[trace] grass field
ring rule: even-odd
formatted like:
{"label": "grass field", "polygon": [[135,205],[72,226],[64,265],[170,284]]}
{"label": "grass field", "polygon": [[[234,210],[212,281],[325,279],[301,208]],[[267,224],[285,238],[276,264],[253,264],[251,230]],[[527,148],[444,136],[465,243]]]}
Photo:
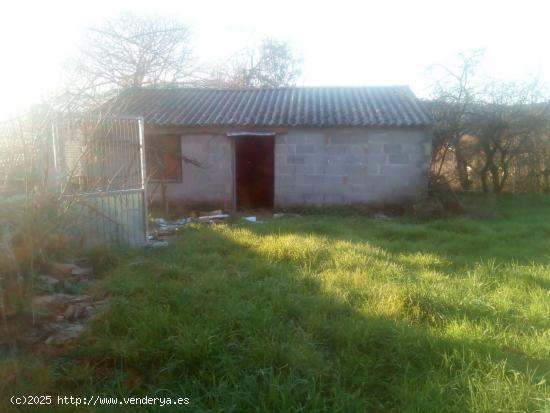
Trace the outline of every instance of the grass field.
{"label": "grass field", "polygon": [[[211,226],[188,226],[167,249],[127,254],[119,266],[104,279],[112,301],[109,313],[95,323],[76,349],[55,360],[37,357],[18,361],[18,381],[0,385],[2,399],[15,392],[29,394],[181,396],[191,398],[188,407],[80,408],[76,411],[312,412],[550,412],[550,196],[504,196],[488,201],[481,197],[465,198],[470,213],[463,217],[422,221],[406,217],[378,220],[352,214],[328,214],[278,219],[264,224],[241,223]],[[12,363],[4,359],[0,382],[7,377]],[[52,411],[75,411],[56,407]]]}

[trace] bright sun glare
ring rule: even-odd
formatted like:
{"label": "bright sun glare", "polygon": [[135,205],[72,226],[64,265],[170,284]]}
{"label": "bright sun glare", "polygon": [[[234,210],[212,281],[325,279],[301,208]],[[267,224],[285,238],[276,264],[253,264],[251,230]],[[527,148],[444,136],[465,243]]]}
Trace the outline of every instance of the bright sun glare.
{"label": "bright sun glare", "polygon": [[193,29],[192,43],[195,54],[201,62],[219,61],[267,36],[288,40],[297,54],[303,58],[303,74],[299,83],[306,85],[352,85],[409,84],[418,96],[428,95],[430,81],[426,68],[435,63],[452,65],[457,53],[474,49],[486,49],[483,70],[495,77],[514,80],[537,76],[546,84],[550,78],[550,58],[547,52],[547,23],[550,16],[548,3],[539,1],[435,1],[425,0],[410,2],[402,0],[380,1],[365,1],[357,0],[301,2],[289,1],[263,2],[242,0],[232,1],[186,2],[136,0],[77,2],[64,0],[47,2],[23,0],[4,3],[0,17],[0,51],[3,63],[0,67],[0,119],[16,114],[29,105],[47,98],[66,82],[65,64],[77,51],[79,41],[85,29],[127,10],[137,13],[154,13],[179,19]]}

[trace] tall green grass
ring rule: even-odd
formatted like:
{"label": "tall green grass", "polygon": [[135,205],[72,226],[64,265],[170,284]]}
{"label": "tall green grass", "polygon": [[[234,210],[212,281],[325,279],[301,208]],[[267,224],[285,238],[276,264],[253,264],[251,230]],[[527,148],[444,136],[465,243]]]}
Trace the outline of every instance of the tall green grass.
{"label": "tall green grass", "polygon": [[[95,324],[76,349],[59,359],[21,359],[16,383],[2,385],[2,398],[11,392],[129,395],[174,395],[191,398],[191,404],[184,409],[134,407],[126,411],[263,412],[540,412],[550,411],[550,321],[550,198],[546,196],[500,197],[490,200],[467,198],[468,216],[420,222],[410,216],[381,221],[357,215],[319,215],[275,220],[265,224],[250,223],[210,226],[188,226],[167,249],[147,252],[125,259],[105,281],[112,299],[109,313]],[[107,408],[81,408],[77,411],[114,411]],[[6,360],[2,378],[7,378],[9,364]]]}

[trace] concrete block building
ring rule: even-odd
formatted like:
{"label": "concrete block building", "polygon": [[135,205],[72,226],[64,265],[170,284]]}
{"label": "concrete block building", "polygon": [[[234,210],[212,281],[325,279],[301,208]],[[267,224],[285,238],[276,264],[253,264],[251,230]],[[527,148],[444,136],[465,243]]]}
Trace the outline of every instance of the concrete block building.
{"label": "concrete block building", "polygon": [[145,127],[146,163],[149,196],[158,200],[162,192],[172,203],[185,207],[213,207],[227,209],[310,207],[391,204],[414,201],[426,194],[432,135],[432,117],[407,86],[391,87],[298,87],[263,89],[131,89],[124,92],[114,101],[109,109],[113,114],[143,116]]}

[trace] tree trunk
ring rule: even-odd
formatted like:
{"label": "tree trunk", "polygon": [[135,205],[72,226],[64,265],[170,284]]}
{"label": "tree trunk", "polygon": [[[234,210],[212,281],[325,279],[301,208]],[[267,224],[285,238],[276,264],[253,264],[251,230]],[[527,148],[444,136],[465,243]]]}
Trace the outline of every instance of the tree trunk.
{"label": "tree trunk", "polygon": [[482,186],[482,187],[484,193],[488,193],[489,192],[488,179],[488,172],[487,168],[483,168],[480,173],[480,178]]}
{"label": "tree trunk", "polygon": [[468,175],[467,163],[459,147],[457,145],[455,154],[456,162],[456,169],[460,185],[463,190],[467,190],[471,189],[472,183]]}

